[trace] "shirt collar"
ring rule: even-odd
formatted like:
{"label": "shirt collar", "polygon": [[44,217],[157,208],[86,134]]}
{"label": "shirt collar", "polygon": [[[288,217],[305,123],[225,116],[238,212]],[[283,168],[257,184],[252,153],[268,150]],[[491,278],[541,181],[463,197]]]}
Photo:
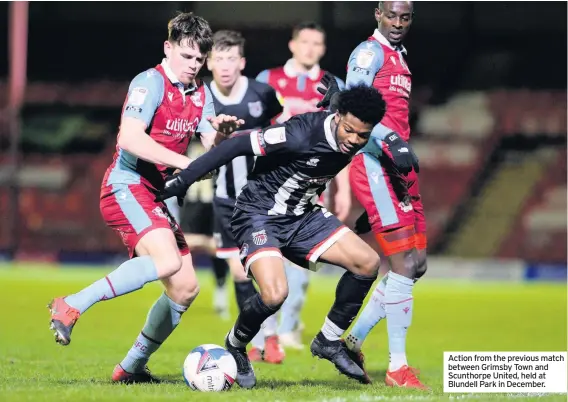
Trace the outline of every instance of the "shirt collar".
{"label": "shirt collar", "polygon": [[384,45],[393,50],[398,51],[406,55],[407,51],[405,47],[401,44],[395,47],[391,45],[389,41],[380,33],[378,29],[375,29],[373,36],[378,42]]}
{"label": "shirt collar", "polygon": [[338,145],[337,144],[336,139],[331,126],[332,119],[336,116],[334,112],[333,114],[331,114],[325,119],[324,124],[324,130],[326,139],[331,148],[335,151],[339,151]]}
{"label": "shirt collar", "polygon": [[307,73],[302,73],[296,70],[296,63],[294,59],[289,59],[284,66],[284,73],[289,77],[293,78],[302,75],[306,75],[312,80],[317,80],[320,74],[321,70],[319,64],[314,65]]}
{"label": "shirt collar", "polygon": [[187,88],[187,90],[184,86],[179,80],[173,72],[170,67],[168,63],[166,58],[165,57],[162,61],[161,65],[167,77],[173,85],[177,86],[182,92],[187,93],[194,91],[197,87],[197,86],[194,80]]}
{"label": "shirt collar", "polygon": [[244,76],[239,76],[238,80],[240,87],[237,93],[226,96],[221,93],[215,81],[211,79],[210,88],[211,92],[218,101],[225,106],[241,104],[248,89],[249,81],[248,83],[248,78]]}

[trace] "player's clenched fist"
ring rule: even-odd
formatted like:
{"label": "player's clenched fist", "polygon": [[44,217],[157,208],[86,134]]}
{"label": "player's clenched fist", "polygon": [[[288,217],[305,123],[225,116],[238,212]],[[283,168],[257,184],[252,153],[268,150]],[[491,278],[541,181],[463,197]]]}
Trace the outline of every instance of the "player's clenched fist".
{"label": "player's clenched fist", "polygon": [[183,199],[189,187],[189,183],[186,183],[180,175],[181,174],[177,174],[167,178],[164,185],[164,189],[158,193],[155,199],[156,202],[160,202],[173,197],[178,197],[178,203],[181,207],[180,199]]}
{"label": "player's clenched fist", "polygon": [[330,72],[326,72],[322,78],[320,82],[326,88],[318,87],[317,91],[323,95],[324,95],[323,99],[315,106],[318,107],[328,108],[333,111],[336,104],[338,95],[339,95],[340,91],[339,87],[335,78]]}
{"label": "player's clenched fist", "polygon": [[245,123],[243,119],[239,119],[236,117],[223,114],[220,114],[214,117],[208,117],[208,120],[216,131],[228,137],[234,132],[239,129],[241,125]]}
{"label": "player's clenched fist", "polygon": [[402,174],[408,174],[413,168],[418,174],[419,170],[419,162],[417,157],[408,143],[402,139],[398,134],[391,132],[383,140],[388,147],[392,154],[394,163]]}

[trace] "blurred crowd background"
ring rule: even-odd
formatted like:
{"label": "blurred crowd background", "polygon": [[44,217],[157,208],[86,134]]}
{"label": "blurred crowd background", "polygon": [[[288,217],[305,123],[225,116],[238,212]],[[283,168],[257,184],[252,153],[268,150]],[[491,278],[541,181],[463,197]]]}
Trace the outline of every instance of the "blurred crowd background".
{"label": "blurred crowd background", "polygon": [[[161,62],[167,22],[177,11],[192,11],[210,21],[213,30],[230,28],[241,31],[246,39],[246,75],[254,77],[262,70],[282,65],[290,57],[288,45],[293,25],[306,20],[318,21],[326,31],[327,52],[320,65],[344,80],[347,60],[352,50],[375,30],[374,2],[29,2],[26,85],[19,124],[12,124],[9,111],[9,2],[0,3],[0,54],[0,112],[0,251],[3,259],[104,262],[125,254],[120,238],[103,224],[99,210],[99,192],[102,176],[113,155],[121,108],[130,80],[140,72]],[[566,265],[567,239],[566,137],[567,133],[566,77],[567,43],[566,2],[419,2],[415,4],[415,20],[405,45],[412,74],[412,143],[421,161],[421,189],[427,214],[429,254],[465,258],[507,258]],[[191,190],[189,197],[206,201],[212,196],[210,180]],[[350,222],[360,215],[361,209],[355,200]],[[11,146],[19,125],[22,130],[16,147]],[[18,160],[17,171],[13,171],[13,161]]]}

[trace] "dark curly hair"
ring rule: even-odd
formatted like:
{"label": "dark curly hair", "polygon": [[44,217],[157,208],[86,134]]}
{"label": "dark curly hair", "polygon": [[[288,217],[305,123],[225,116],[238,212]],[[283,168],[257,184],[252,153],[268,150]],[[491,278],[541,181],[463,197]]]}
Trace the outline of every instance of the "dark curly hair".
{"label": "dark curly hair", "polygon": [[381,94],[374,88],[363,85],[359,85],[343,91],[339,95],[337,102],[337,112],[342,115],[351,114],[363,122],[374,126],[382,120],[386,111],[386,104]]}
{"label": "dark curly hair", "polygon": [[196,45],[199,49],[201,53],[205,54],[209,52],[213,45],[213,34],[208,22],[204,19],[191,13],[179,13],[176,17],[170,20],[168,24],[168,41],[178,45],[183,41],[187,41],[187,45]]}

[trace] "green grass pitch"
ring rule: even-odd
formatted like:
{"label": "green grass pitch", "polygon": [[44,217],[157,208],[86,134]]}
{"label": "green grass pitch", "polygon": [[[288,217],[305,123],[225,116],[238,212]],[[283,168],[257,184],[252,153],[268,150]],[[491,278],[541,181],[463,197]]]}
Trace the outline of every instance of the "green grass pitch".
{"label": "green grass pitch", "polygon": [[[72,293],[104,275],[108,269],[62,269],[31,267],[21,264],[19,268],[0,264],[0,293],[2,301],[0,312],[0,401],[188,401],[317,401],[340,402],[347,401],[462,400],[523,400],[566,401],[566,395],[472,394],[442,394],[442,367],[443,351],[561,351],[567,348],[567,300],[565,284],[468,283],[464,282],[423,280],[415,288],[415,307],[412,326],[409,330],[407,352],[410,364],[421,369],[421,379],[433,388],[433,393],[386,388],[383,382],[388,360],[386,325],[382,321],[369,337],[364,347],[373,384],[369,386],[361,385],[338,375],[329,362],[312,358],[309,351],[288,351],[286,361],[281,365],[254,364],[259,383],[253,391],[241,390],[236,384],[229,392],[212,394],[192,392],[184,383],[181,376],[181,365],[189,350],[203,343],[221,344],[233,321],[221,321],[212,311],[212,277],[206,272],[200,273],[201,293],[174,333],[151,360],[150,367],[157,376],[166,380],[164,384],[124,386],[111,383],[110,376],[114,366],[123,358],[142,326],[149,308],[161,291],[159,283],[148,285],[142,291],[96,305],[82,317],[73,334],[73,343],[67,347],[56,345],[48,328],[49,317],[46,305],[52,297]],[[302,314],[306,327],[303,341],[307,344],[319,329],[332,302],[338,278],[318,276],[310,285],[307,304]],[[236,316],[235,302],[231,297],[233,320]]]}

